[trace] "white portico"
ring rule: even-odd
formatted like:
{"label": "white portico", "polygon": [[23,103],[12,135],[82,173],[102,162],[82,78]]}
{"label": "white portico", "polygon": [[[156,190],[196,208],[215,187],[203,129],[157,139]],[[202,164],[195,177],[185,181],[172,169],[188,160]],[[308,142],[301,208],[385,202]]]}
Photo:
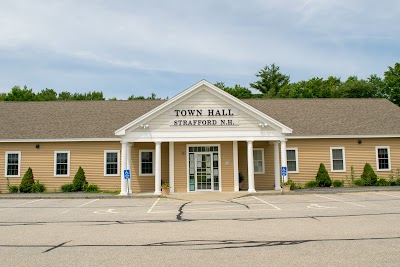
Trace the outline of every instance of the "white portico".
{"label": "white portico", "polygon": [[[268,179],[271,173],[275,190],[280,190],[280,167],[286,166],[286,134],[292,133],[291,129],[279,122],[211,84],[203,80],[140,117],[116,131],[116,135],[121,137],[121,170],[131,169],[133,183],[130,188],[143,187],[149,188],[149,179],[154,179],[154,194],[161,194],[161,182],[169,182],[172,192],[221,191],[239,191],[239,172],[246,175],[247,181],[247,190],[255,193],[257,181],[255,177]],[[127,184],[121,171],[121,194],[127,194]],[[273,161],[274,169],[265,169],[264,162]],[[240,150],[245,142],[246,151]]]}

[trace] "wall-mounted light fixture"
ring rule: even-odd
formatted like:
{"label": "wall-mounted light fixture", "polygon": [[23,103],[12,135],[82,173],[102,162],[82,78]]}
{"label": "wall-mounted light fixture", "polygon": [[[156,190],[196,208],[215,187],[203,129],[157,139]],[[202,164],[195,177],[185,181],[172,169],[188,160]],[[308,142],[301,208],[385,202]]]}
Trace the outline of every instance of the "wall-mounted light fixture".
{"label": "wall-mounted light fixture", "polygon": [[149,127],[149,125],[145,124],[140,125],[140,127],[144,129],[145,129]]}
{"label": "wall-mounted light fixture", "polygon": [[362,144],[362,140],[360,139],[358,139],[358,144]]}
{"label": "wall-mounted light fixture", "polygon": [[269,124],[265,123],[261,123],[260,122],[259,127],[263,128],[267,126]]}
{"label": "wall-mounted light fixture", "polygon": [[35,148],[36,146],[36,149],[38,149],[40,148],[40,144],[36,144]]}

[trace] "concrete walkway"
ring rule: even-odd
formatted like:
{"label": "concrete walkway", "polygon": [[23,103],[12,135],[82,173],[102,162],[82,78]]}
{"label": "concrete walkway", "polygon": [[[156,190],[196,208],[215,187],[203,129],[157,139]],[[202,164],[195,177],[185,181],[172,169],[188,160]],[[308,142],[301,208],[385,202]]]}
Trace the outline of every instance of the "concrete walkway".
{"label": "concrete walkway", "polygon": [[[122,196],[109,193],[80,193],[42,193],[36,194],[32,193],[28,194],[21,193],[13,194],[0,194],[0,199],[115,199],[138,198],[157,198],[161,196],[151,193],[135,193],[128,196]],[[234,192],[204,192],[182,193],[176,193],[166,196],[166,198],[190,201],[207,201],[228,200],[248,196],[273,195],[282,195],[282,191],[271,190],[266,191],[259,191],[252,193],[246,191]],[[400,186],[375,187],[370,187],[337,188],[316,188],[295,190],[284,194],[285,195],[320,194],[337,194],[341,193],[364,192],[389,191],[400,191]]]}

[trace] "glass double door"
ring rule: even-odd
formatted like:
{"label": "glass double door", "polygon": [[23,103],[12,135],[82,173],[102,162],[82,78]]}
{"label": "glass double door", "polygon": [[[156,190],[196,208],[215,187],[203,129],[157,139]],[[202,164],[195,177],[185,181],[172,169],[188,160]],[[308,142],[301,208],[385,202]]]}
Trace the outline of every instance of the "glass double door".
{"label": "glass double door", "polygon": [[195,169],[196,189],[199,191],[210,191],[214,190],[213,171],[213,153],[203,152],[196,152],[198,153],[194,153],[195,157]]}

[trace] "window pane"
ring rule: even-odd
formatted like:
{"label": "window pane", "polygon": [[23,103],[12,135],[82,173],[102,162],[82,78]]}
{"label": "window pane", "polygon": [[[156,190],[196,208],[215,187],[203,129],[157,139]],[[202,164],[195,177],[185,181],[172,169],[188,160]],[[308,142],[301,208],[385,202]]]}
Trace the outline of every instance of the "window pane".
{"label": "window pane", "polygon": [[62,153],[57,153],[56,158],[56,175],[68,175],[68,153],[60,152]]}
{"label": "window pane", "polygon": [[297,165],[296,161],[287,161],[287,165],[288,171],[293,171],[293,172],[297,171]]}
{"label": "window pane", "polygon": [[382,149],[378,149],[378,158],[388,158],[388,150],[385,148],[380,148]]}
{"label": "window pane", "polygon": [[153,152],[151,151],[143,151],[145,152],[141,152],[141,173],[144,174],[153,174]]}
{"label": "window pane", "polygon": [[296,151],[294,150],[287,150],[287,160],[290,161],[295,161],[296,159]]}
{"label": "window pane", "polygon": [[262,160],[262,150],[253,150],[253,156],[254,160]]}
{"label": "window pane", "polygon": [[151,162],[153,161],[152,156],[153,153],[151,152],[142,152],[142,156],[141,158],[142,162]]}
{"label": "window pane", "polygon": [[333,170],[344,170],[344,167],[343,160],[333,160]]}
{"label": "window pane", "polygon": [[342,160],[343,158],[343,150],[341,149],[332,149],[332,154],[333,160]]}
{"label": "window pane", "polygon": [[68,163],[68,153],[57,153],[57,163]]}
{"label": "window pane", "polygon": [[18,170],[19,162],[19,154],[15,153],[11,154],[7,154],[7,175],[14,176],[18,176],[19,174]]}

